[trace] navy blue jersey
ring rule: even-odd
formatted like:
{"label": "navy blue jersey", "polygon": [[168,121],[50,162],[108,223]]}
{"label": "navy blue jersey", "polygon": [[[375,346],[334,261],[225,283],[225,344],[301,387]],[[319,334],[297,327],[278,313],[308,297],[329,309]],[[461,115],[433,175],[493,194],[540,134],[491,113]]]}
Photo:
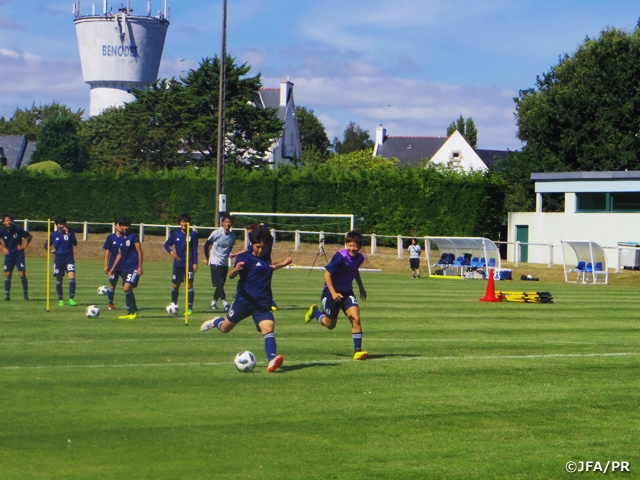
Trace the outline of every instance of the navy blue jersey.
{"label": "navy blue jersey", "polygon": [[138,269],[139,263],[139,256],[135,244],[140,242],[138,234],[130,232],[126,235],[121,235],[120,251],[121,257],[117,266],[116,269],[123,272],[130,272]]}
{"label": "navy blue jersey", "polygon": [[[186,266],[186,234],[179,230],[174,230],[171,234],[166,242],[165,241],[164,247],[167,252],[171,253],[171,247],[175,247],[175,252],[180,260],[174,262],[174,266],[185,268]],[[190,235],[189,252],[189,265],[191,266],[198,263],[198,237],[196,232],[191,231]]]}
{"label": "navy blue jersey", "polygon": [[240,262],[244,262],[243,268],[239,273],[239,280],[237,286],[237,291],[236,300],[241,300],[250,303],[255,307],[260,306],[265,306],[270,309],[273,297],[271,290],[271,282],[273,271],[272,267],[269,261],[258,257],[252,253],[248,252],[243,252],[236,257],[236,264]]}
{"label": "navy blue jersey", "polygon": [[29,239],[29,233],[20,227],[13,225],[11,229],[5,227],[0,230],[0,238],[4,246],[8,251],[7,256],[14,256],[23,250],[18,250],[18,246],[22,245],[22,239]]}
{"label": "navy blue jersey", "polygon": [[339,293],[346,293],[352,290],[352,283],[358,272],[359,267],[364,261],[364,256],[360,253],[354,258],[349,255],[347,249],[342,249],[335,254],[330,262],[325,268],[331,275],[331,280],[335,291]]}
{"label": "navy blue jersey", "polygon": [[73,230],[69,229],[67,235],[57,230],[51,233],[50,244],[55,250],[55,254],[54,263],[59,264],[75,264],[73,247],[77,245],[75,233]]}
{"label": "navy blue jersey", "polygon": [[[116,235],[114,232],[107,237],[103,246],[103,249],[109,251],[108,270],[110,271],[112,267],[118,252],[120,248],[120,244],[123,236]],[[121,269],[120,266],[118,266],[115,271],[120,273]]]}

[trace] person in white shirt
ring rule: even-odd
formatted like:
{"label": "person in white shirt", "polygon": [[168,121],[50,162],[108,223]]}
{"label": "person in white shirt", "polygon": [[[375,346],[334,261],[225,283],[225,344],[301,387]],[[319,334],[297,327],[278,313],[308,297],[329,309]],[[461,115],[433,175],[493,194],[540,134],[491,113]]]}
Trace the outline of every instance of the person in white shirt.
{"label": "person in white shirt", "polygon": [[227,312],[229,309],[229,304],[226,299],[224,288],[228,272],[229,255],[236,241],[236,234],[231,231],[232,223],[232,216],[224,214],[221,219],[221,225],[218,229],[214,230],[207,240],[204,245],[205,260],[204,261],[210,265],[212,284],[214,288],[213,298],[210,307],[214,311],[217,307],[216,302],[221,299],[223,307]]}
{"label": "person in white shirt", "polygon": [[410,267],[412,271],[412,278],[420,278],[420,257],[422,249],[415,238],[412,237],[411,244],[408,248],[409,253],[410,257]]}

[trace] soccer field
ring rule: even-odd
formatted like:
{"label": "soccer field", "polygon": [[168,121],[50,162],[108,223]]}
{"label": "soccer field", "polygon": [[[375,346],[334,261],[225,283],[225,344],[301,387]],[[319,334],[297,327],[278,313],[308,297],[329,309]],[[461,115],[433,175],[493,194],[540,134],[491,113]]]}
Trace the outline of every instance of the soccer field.
{"label": "soccer field", "polygon": [[[551,291],[555,304],[481,303],[486,281],[412,280],[409,274],[362,273],[369,299],[361,305],[367,361],[354,362],[348,319],[341,317],[334,332],[302,320],[310,304],[318,301],[322,285],[322,271],[280,270],[274,274],[278,352],[286,357],[283,368],[274,374],[267,373],[262,338],[248,318],[226,336],[216,330],[200,333],[199,324],[213,316],[208,307],[212,291],[208,271],[201,269],[196,276],[194,313],[185,328],[183,317],[169,317],[163,308],[170,302],[170,263],[147,262],[136,295],[141,314],[136,321],[120,321],[124,297],[120,289],[116,294],[117,311],[109,312],[96,287],[106,283],[101,261],[81,260],[77,264],[78,307],[59,307],[53,300],[49,314],[44,309],[44,260],[27,258],[32,302],[23,302],[19,278],[14,274],[11,302],[2,302],[0,321],[0,479],[520,479],[567,478],[567,462],[616,462],[628,462],[630,472],[607,472],[621,478],[640,478],[640,337],[638,285],[580,285],[551,282],[496,282],[497,289]],[[232,363],[240,350],[251,350],[260,361],[254,373],[240,374]],[[98,319],[85,318],[84,307],[96,303],[103,309]],[[580,474],[581,478],[602,478],[602,472]],[[235,292],[235,281],[227,282],[227,295]]]}

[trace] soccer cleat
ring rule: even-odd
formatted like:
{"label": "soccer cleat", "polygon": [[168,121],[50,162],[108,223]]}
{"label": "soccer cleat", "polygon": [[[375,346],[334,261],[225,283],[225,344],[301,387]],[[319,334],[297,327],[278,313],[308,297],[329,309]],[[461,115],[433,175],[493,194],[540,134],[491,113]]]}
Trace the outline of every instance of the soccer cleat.
{"label": "soccer cleat", "polygon": [[276,371],[279,367],[281,367],[284,361],[284,357],[282,355],[278,355],[273,359],[269,362],[268,368],[268,372],[272,373]]}
{"label": "soccer cleat", "polygon": [[69,301],[69,305],[72,306],[77,306],[77,304],[74,299],[70,299]]}
{"label": "soccer cleat", "polygon": [[216,310],[217,308],[215,300],[214,302],[212,302],[209,308],[212,310]]}
{"label": "soccer cleat", "polygon": [[60,307],[64,306],[64,300],[59,300],[58,305]]}
{"label": "soccer cleat", "polygon": [[225,311],[229,311],[230,310],[230,306],[228,302],[224,301],[223,302],[223,307]]}
{"label": "soccer cleat", "polygon": [[10,297],[5,297],[4,301],[10,301]]}
{"label": "soccer cleat", "polygon": [[116,306],[115,308],[114,304],[110,303],[108,306],[108,308],[111,312],[111,310],[115,310]]}
{"label": "soccer cleat", "polygon": [[278,306],[274,304],[271,306],[271,310],[274,311],[274,312],[279,310]]}
{"label": "soccer cleat", "polygon": [[187,315],[191,315],[192,313],[192,309],[188,309],[187,311]]}
{"label": "soccer cleat", "polygon": [[314,312],[318,310],[317,305],[313,304],[308,311],[305,316],[305,322],[307,323],[311,322],[314,317]]}
{"label": "soccer cleat", "polygon": [[28,295],[25,294],[24,296],[24,300],[27,301],[29,301],[29,299]]}
{"label": "soccer cleat", "polygon": [[120,316],[119,319],[126,320],[134,320],[137,318],[138,314],[138,312],[137,311],[130,314]]}
{"label": "soccer cleat", "polygon": [[204,332],[210,329],[215,328],[215,326],[214,321],[222,317],[216,317],[205,322],[201,325],[200,330],[202,332]]}
{"label": "soccer cleat", "polygon": [[359,351],[354,353],[354,360],[366,360],[368,357],[368,353],[365,351]]}

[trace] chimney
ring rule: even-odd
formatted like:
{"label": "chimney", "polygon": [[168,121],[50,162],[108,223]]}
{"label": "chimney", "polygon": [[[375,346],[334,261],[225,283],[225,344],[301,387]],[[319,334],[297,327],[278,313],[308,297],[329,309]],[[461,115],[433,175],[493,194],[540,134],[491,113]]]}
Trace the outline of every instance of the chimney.
{"label": "chimney", "polygon": [[280,106],[283,107],[287,105],[291,95],[292,95],[292,92],[294,84],[290,81],[288,76],[286,80],[281,81],[280,86]]}
{"label": "chimney", "polygon": [[376,128],[376,136],[375,143],[378,145],[382,145],[386,139],[386,129],[381,125],[377,127]]}

